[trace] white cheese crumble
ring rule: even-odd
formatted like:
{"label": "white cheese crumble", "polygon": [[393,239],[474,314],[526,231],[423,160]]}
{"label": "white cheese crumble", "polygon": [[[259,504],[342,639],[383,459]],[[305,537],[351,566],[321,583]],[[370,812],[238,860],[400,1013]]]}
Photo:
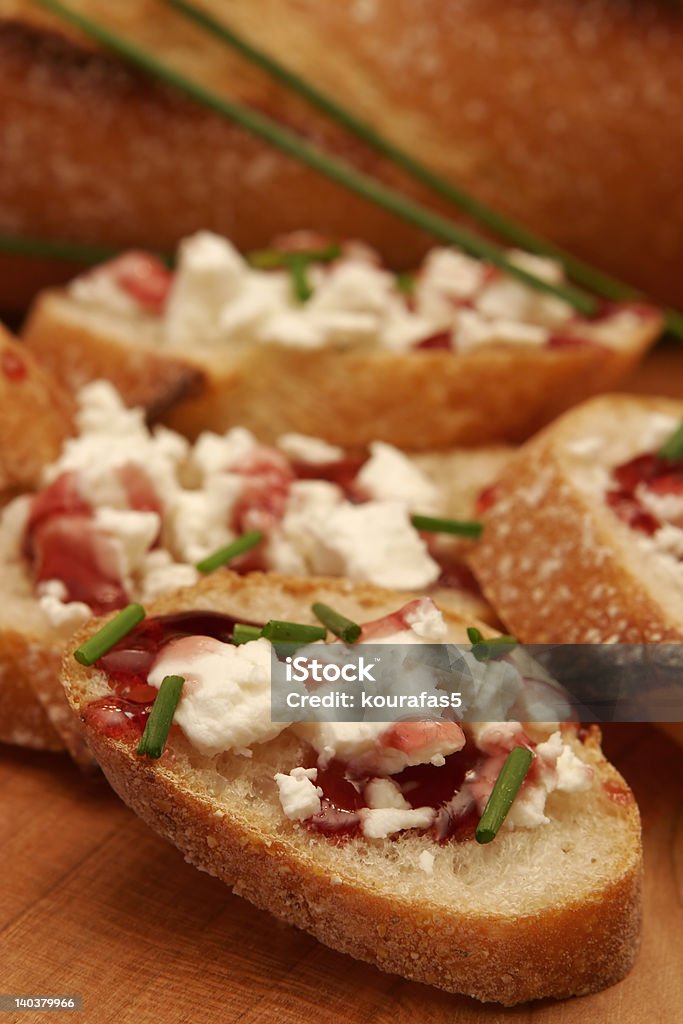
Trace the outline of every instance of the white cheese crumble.
{"label": "white cheese crumble", "polygon": [[174,722],[178,724],[189,741],[200,753],[210,756],[229,750],[244,748],[273,738],[286,728],[286,724],[272,722],[270,716],[271,701],[270,692],[271,644],[263,638],[236,647],[208,637],[185,637],[167,644],[160,653],[148,677],[149,683],[158,688],[166,675],[181,675],[186,681],[174,717]]}
{"label": "white cheese crumble", "polygon": [[[394,275],[378,265],[378,259],[366,248],[348,243],[334,263],[311,265],[307,272],[313,295],[303,305],[294,294],[290,272],[286,269],[262,270],[251,267],[228,240],[202,230],[181,242],[174,278],[161,319],[146,314],[116,281],[115,270],[107,264],[75,280],[69,290],[75,300],[115,315],[136,316],[158,326],[159,341],[185,350],[195,346],[238,345],[244,341],[311,349],[327,346],[378,346],[401,352],[437,333],[449,332],[457,350],[502,341],[534,345],[544,345],[549,331],[573,320],[573,309],[557,297],[543,293],[455,249],[438,247],[429,252],[415,275],[411,300],[401,293]],[[564,279],[559,263],[516,250],[507,253],[513,263],[556,285]],[[591,326],[610,344],[610,330],[608,322]],[[459,321],[466,307],[474,309],[477,320]]]}
{"label": "white cheese crumble", "polygon": [[422,470],[397,448],[383,442],[375,442],[370,445],[370,456],[358,473],[356,481],[361,493],[368,495],[371,499],[383,501],[392,500],[404,502],[412,512],[434,512],[440,503],[438,489]]}
{"label": "white cheese crumble", "polygon": [[429,806],[407,810],[394,808],[378,809],[361,808],[359,812],[361,820],[361,829],[364,836],[371,839],[384,839],[391,835],[403,830],[416,829],[426,829],[430,827],[435,817],[435,810]]}
{"label": "white cheese crumble", "polygon": [[316,814],[320,813],[322,790],[314,785],[317,775],[317,768],[310,768],[296,767],[287,774],[281,773],[276,773],[274,779],[278,788],[280,801],[283,812],[288,819],[302,821]]}
{"label": "white cheese crumble", "polygon": [[321,439],[291,432],[283,435],[277,440],[277,446],[288,458],[312,465],[321,465],[338,461],[344,457],[344,450]]}

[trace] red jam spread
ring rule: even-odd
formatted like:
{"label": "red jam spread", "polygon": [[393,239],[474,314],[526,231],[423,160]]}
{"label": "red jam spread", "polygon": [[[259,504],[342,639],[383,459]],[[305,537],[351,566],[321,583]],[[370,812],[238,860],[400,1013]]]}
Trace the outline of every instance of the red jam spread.
{"label": "red jam spread", "polygon": [[100,732],[113,738],[139,739],[158,691],[147,683],[147,677],[161,648],[171,641],[186,636],[209,636],[224,642],[230,641],[237,620],[224,614],[207,611],[190,611],[169,615],[146,618],[97,662],[96,667],[106,673],[113,693],[89,704],[82,713],[84,721]]}
{"label": "red jam spread", "polygon": [[[436,841],[443,842],[451,840],[459,841],[473,838],[479,815],[474,799],[463,787],[467,773],[477,768],[484,759],[484,755],[470,742],[461,750],[446,757],[444,765],[422,764],[408,767],[390,778],[400,786],[404,797],[412,808],[432,806],[437,811],[434,823],[429,832]],[[318,770],[316,784],[323,792],[321,812],[303,822],[310,831],[324,834],[339,841],[362,834],[360,809],[367,806],[363,798],[363,789],[369,778],[355,779],[342,762],[332,761],[327,767]],[[315,766],[316,762],[314,757],[310,766]]]}
{"label": "red jam spread", "polygon": [[613,486],[607,491],[606,498],[608,504],[619,518],[632,528],[649,535],[654,534],[662,524],[642,503],[637,492],[641,487],[660,495],[679,495],[683,497],[683,459],[671,460],[662,458],[656,454],[649,453],[639,456],[615,468],[612,473]]}

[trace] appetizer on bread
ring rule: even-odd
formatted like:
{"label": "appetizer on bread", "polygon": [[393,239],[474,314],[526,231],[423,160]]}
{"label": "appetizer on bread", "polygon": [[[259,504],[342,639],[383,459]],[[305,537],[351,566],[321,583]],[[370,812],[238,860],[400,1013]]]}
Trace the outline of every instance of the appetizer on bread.
{"label": "appetizer on bread", "polygon": [[[227,573],[149,605],[146,618],[129,632],[120,615],[95,634],[92,623],[73,640],[79,662],[70,652],[63,662],[63,682],[92,752],[116,791],[153,828],[176,844],[190,862],[228,883],[234,891],[334,948],[409,978],[484,1000],[510,1004],[542,997],[563,997],[597,990],[622,978],[634,959],[639,932],[641,852],[638,810],[628,787],[600,752],[599,730],[528,722],[461,724],[454,720],[383,722],[312,722],[294,725],[271,720],[271,645],[257,625],[277,619],[305,625],[314,622],[311,602],[323,602],[362,627],[359,642],[401,644],[467,643],[466,620],[451,612],[440,613],[429,597],[405,603],[402,595],[327,579],[293,580],[276,575]],[[510,763],[514,747],[531,766],[495,838],[480,832],[502,765]],[[482,661],[465,652],[480,679],[517,671],[505,657]],[[162,712],[166,723],[153,739]],[[327,644],[306,649],[327,652]]]}
{"label": "appetizer on bread", "polygon": [[519,450],[504,469],[496,485],[487,494],[483,535],[468,559],[483,590],[508,628],[523,641],[538,643],[635,643],[680,642],[683,638],[683,441],[680,430],[683,403],[669,399],[607,394],[570,411]]}
{"label": "appetizer on bread", "polygon": [[510,454],[505,447],[410,458],[381,442],[352,457],[319,439],[289,434],[270,447],[260,444],[249,431],[237,427],[223,435],[204,432],[194,445],[165,427],[146,428],[142,409],[126,409],[112,385],[102,381],[87,385],[78,395],[77,434],[65,442],[58,458],[43,467],[40,488],[11,500],[0,514],[0,553],[6,602],[0,639],[0,664],[13,665],[3,680],[3,697],[13,705],[4,737],[27,735],[29,724],[16,714],[23,705],[34,720],[36,702],[27,699],[34,691],[44,703],[49,718],[70,744],[80,744],[56,677],[63,641],[88,618],[197,582],[201,574],[230,562],[241,571],[270,568],[304,576],[323,572],[406,591],[438,593],[443,603],[485,620],[491,614],[462,558],[473,540],[423,531],[453,527],[476,533],[478,523],[459,520],[471,516],[476,493],[493,478]]}
{"label": "appetizer on bread", "polygon": [[[208,429],[220,432],[240,424],[268,442],[291,430],[351,449],[379,439],[407,450],[442,449],[453,445],[522,439],[573,403],[613,385],[640,359],[662,328],[658,311],[637,305],[611,306],[593,320],[580,316],[563,300],[534,289],[454,249],[434,248],[408,283],[384,269],[375,253],[358,243],[330,247],[315,235],[290,236],[276,249],[255,255],[264,267],[250,265],[227,240],[203,231],[181,243],[175,273],[150,255],[132,252],[78,276],[66,289],[49,291],[38,297],[22,334],[29,348],[72,389],[100,376],[110,378],[130,405],[141,405],[189,437]],[[562,278],[560,266],[546,259],[515,251],[510,259],[555,283]]]}

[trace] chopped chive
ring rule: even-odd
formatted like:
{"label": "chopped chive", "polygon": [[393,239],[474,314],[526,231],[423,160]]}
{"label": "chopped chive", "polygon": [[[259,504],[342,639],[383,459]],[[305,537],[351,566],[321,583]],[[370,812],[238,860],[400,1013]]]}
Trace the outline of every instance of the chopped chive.
{"label": "chopped chive", "polygon": [[203,573],[210,573],[232,561],[233,559],[254,547],[263,539],[262,532],[254,530],[244,533],[229,544],[208,556],[196,564],[197,570]]}
{"label": "chopped chive", "polygon": [[475,520],[459,520],[433,517],[417,514],[413,514],[410,520],[416,529],[426,532],[443,533],[474,538],[480,537],[483,529],[483,523]]}
{"label": "chopped chive", "polygon": [[305,258],[296,254],[291,254],[287,261],[287,265],[290,273],[293,293],[295,299],[300,303],[304,303],[310,299],[313,293],[313,290],[308,277],[308,262]]}
{"label": "chopped chive", "polygon": [[410,295],[413,293],[415,282],[414,274],[410,272],[401,272],[396,274],[396,285],[399,291],[405,295]]}
{"label": "chopped chive", "polygon": [[185,679],[177,674],[164,677],[153,705],[137,750],[138,754],[157,759],[162,755],[168,736],[174,714],[180,698]]}
{"label": "chopped chive", "polygon": [[467,634],[472,646],[472,655],[481,662],[504,656],[513,648],[518,645],[518,640],[512,635],[503,635],[484,640],[483,634],[477,627],[467,627]]}
{"label": "chopped chive", "polygon": [[289,251],[276,249],[256,250],[247,255],[247,260],[252,268],[265,270],[272,269],[281,269],[286,267],[288,261],[293,255],[303,259],[308,263],[321,263],[330,262],[338,258],[341,254],[341,246],[337,243],[332,243],[324,248],[311,250]]}
{"label": "chopped chive", "polygon": [[476,841],[481,844],[489,843],[496,837],[528,772],[534,757],[532,751],[527,748],[519,746],[513,749],[507,757],[495,783],[475,832]]}
{"label": "chopped chive", "polygon": [[324,603],[316,602],[311,606],[314,614],[327,628],[331,632],[346,643],[354,644],[361,636],[361,626],[336,611]]}
{"label": "chopped chive", "polygon": [[74,658],[82,665],[91,666],[145,618],[145,610],[140,604],[131,603],[80,646],[74,653]]}
{"label": "chopped chive", "polygon": [[232,637],[232,643],[236,645],[240,645],[262,637],[263,632],[260,627],[239,623],[234,626]]}
{"label": "chopped chive", "polygon": [[683,421],[662,446],[657,453],[660,458],[671,461],[675,461],[683,457]]}
{"label": "chopped chive", "polygon": [[327,630],[321,626],[294,623],[280,620],[270,620],[263,628],[261,635],[272,642],[291,643],[307,643],[325,639]]}

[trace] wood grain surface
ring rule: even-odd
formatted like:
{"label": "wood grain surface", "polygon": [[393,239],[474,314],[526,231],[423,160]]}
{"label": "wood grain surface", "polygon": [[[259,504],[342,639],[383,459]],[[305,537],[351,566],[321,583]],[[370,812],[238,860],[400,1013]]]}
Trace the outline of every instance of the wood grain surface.
{"label": "wood grain surface", "polygon": [[[526,1021],[544,1024],[681,1024],[683,1012],[683,756],[679,747],[650,726],[612,726],[606,735],[606,749],[633,786],[642,811],[646,857],[645,913],[642,946],[636,966],[627,979],[603,993],[562,1003],[544,1002],[506,1010],[457,997],[387,975],[326,948],[232,895],[224,885],[186,865],[177,851],[156,837],[116,798],[100,776],[84,776],[62,755],[34,755],[4,747],[0,758],[0,992],[22,994],[83,994],[84,1012],[67,1017],[100,1024],[165,1024],[200,1021],[210,1024],[298,1024],[303,1021],[390,1024],[409,1022],[506,1024]],[[0,1014],[0,1021],[25,1022],[53,1019],[52,1015],[28,1012]]]}

